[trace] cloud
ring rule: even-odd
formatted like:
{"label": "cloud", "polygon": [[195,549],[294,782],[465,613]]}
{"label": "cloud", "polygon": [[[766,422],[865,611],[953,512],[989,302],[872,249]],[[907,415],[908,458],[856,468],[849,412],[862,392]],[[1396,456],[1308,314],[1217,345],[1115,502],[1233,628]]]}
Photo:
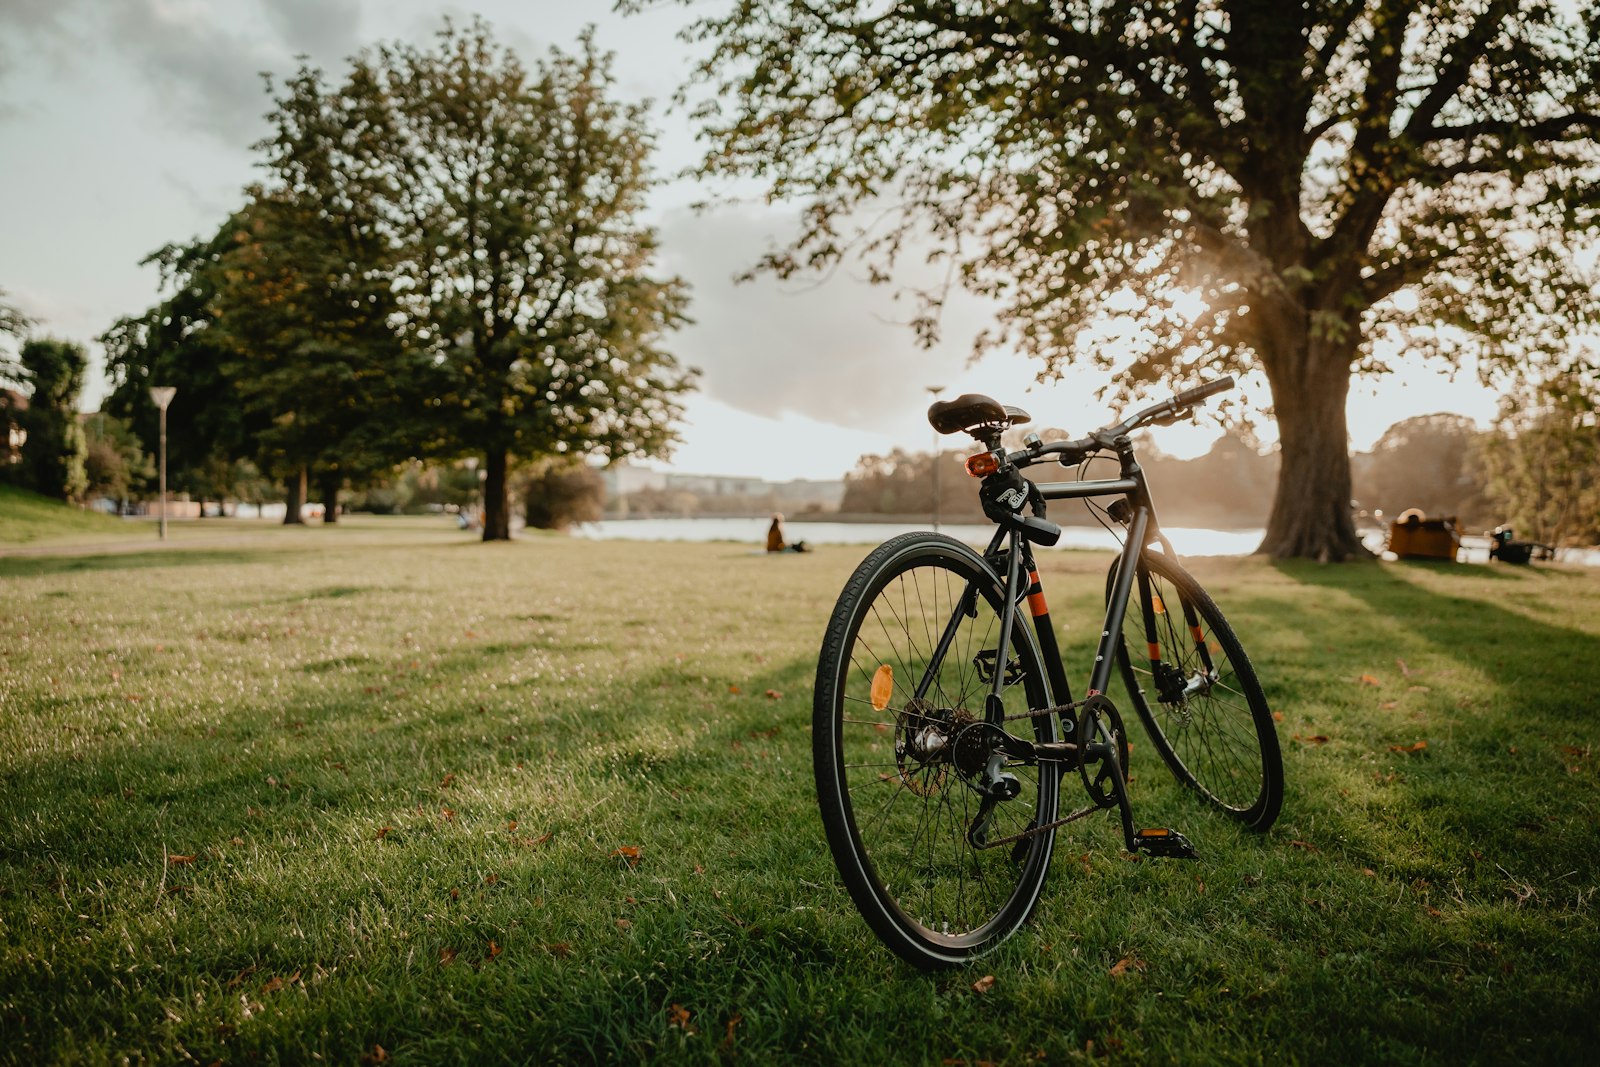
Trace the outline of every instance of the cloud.
{"label": "cloud", "polygon": [[751,208],[726,208],[703,215],[686,209],[669,214],[660,230],[665,266],[693,284],[690,314],[696,321],[669,342],[682,361],[703,369],[702,392],[736,409],[773,418],[791,412],[834,425],[862,428],[927,405],[926,386],[951,384],[966,365],[971,339],[983,325],[976,307],[960,303],[944,320],[945,341],[931,351],[919,349],[906,321],[914,309],[908,298],[895,302],[891,287],[865,285],[851,273],[860,267],[848,263],[828,280],[812,283],[780,282],[768,276],[741,285],[733,277],[749,268],[761,252],[792,230],[793,217]]}
{"label": "cloud", "polygon": [[336,58],[345,58],[357,50],[361,43],[359,33],[361,14],[359,0],[263,0],[266,16],[285,44],[295,53],[317,57],[324,64],[330,63]]}

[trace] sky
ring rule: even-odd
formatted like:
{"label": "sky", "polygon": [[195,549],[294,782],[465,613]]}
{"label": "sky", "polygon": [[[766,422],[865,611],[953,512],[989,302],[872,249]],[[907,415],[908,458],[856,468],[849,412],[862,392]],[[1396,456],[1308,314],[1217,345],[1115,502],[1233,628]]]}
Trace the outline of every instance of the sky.
{"label": "sky", "polygon": [[[650,220],[660,230],[663,268],[691,282],[693,324],[671,338],[669,349],[702,372],[699,390],[687,402],[680,447],[667,467],[685,472],[824,479],[840,478],[865,453],[932,446],[925,412],[933,386],[946,397],[977,391],[1029,410],[1037,423],[1078,433],[1113,420],[1113,403],[1096,397],[1108,375],[1080,367],[1049,386],[1036,384],[1039,365],[1002,351],[971,362],[971,339],[989,323],[982,303],[957,297],[944,314],[942,343],[919,349],[907,324],[910,306],[848,264],[823,281],[736,283],[733,278],[792,231],[795,208],[750,197],[703,212],[692,207],[707,191],[681,174],[700,157],[692,126],[668,101],[688,74],[696,51],[675,38],[686,16],[676,4],[629,18],[614,14],[610,0],[487,0],[440,4],[423,0],[0,0],[0,288],[49,335],[90,344],[119,317],[144,311],[160,298],[156,272],[139,261],[161,246],[215,232],[256,176],[251,145],[266,132],[262,71],[281,78],[297,69],[299,55],[336,76],[348,56],[380,40],[424,40],[449,18],[486,17],[502,41],[530,60],[553,46],[570,50],[584,26],[593,24],[599,45],[615,53],[619,96],[653,100],[660,185],[651,201]],[[1395,373],[1352,386],[1349,415],[1353,448],[1366,450],[1390,424],[1408,416],[1451,410],[1488,424],[1498,399],[1468,371],[1455,374],[1400,359]],[[1156,446],[1177,456],[1202,453],[1219,431],[1215,422],[1157,431]],[[1265,384],[1247,379],[1238,399],[1246,410],[1265,407]],[[84,399],[93,408],[106,388],[97,373]]]}

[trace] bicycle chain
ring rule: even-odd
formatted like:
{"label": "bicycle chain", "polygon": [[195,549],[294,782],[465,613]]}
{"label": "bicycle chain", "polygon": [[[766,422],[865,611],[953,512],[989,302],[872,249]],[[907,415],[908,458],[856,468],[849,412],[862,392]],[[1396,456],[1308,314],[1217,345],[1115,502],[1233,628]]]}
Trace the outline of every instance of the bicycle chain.
{"label": "bicycle chain", "polygon": [[1007,722],[1038,718],[1054,714],[1076,713],[1080,709],[1092,698],[1087,698],[1079,701],[1067,704],[1054,706],[1042,709],[1021,712],[1016,714],[1006,716],[1000,721]]}
{"label": "bicycle chain", "polygon": [[986,842],[980,847],[985,850],[1021,840],[1049,831],[1055,830],[1072,822],[1079,820],[1104,809],[1096,806],[1083,809],[1047,824],[1024,830],[1018,833]]}

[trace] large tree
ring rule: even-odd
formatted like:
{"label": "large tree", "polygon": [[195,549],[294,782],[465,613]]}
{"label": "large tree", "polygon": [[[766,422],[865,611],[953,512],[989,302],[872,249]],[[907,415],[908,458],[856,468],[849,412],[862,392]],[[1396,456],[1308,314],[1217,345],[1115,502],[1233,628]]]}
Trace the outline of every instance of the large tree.
{"label": "large tree", "polygon": [[85,472],[86,441],[77,407],[88,367],[88,357],[81,345],[50,339],[32,339],[23,345],[17,358],[23,382],[32,389],[28,407],[17,420],[27,436],[22,447],[21,484],[43,495],[70,501],[79,500],[88,484]]}
{"label": "large tree", "polygon": [[1488,492],[1504,520],[1513,525],[1521,538],[1553,545],[1592,545],[1600,540],[1600,360],[1570,366],[1521,394],[1505,397],[1495,430],[1482,441],[1478,459],[1487,482]]}
{"label": "large tree", "polygon": [[[712,88],[697,110],[711,144],[706,175],[762,178],[775,196],[806,202],[799,236],[764,262],[780,273],[830,266],[857,248],[886,276],[902,248],[932,246],[962,284],[999,302],[999,327],[979,343],[1011,344],[1055,368],[1080,357],[1118,365],[1125,386],[1259,366],[1270,384],[1283,457],[1263,552],[1338,560],[1365,555],[1351,521],[1346,402],[1352,373],[1381,370],[1383,356],[1401,344],[1452,360],[1474,352],[1486,366],[1516,364],[1594,318],[1599,299],[1574,250],[1596,236],[1600,45],[1595,15],[1563,0],[1053,0],[1029,4],[1001,0],[741,0],[697,19],[689,36],[712,43],[700,75]],[[1138,324],[1118,347],[1085,343],[1111,308]],[[944,291],[923,291],[930,335]],[[669,0],[623,0],[628,8]]]}
{"label": "large tree", "polygon": [[359,59],[343,88],[374,133],[349,152],[351,164],[376,170],[385,180],[377,195],[398,255],[393,274],[402,339],[428,357],[437,374],[429,410],[441,454],[483,456],[486,541],[509,538],[508,470],[513,460],[599,452],[611,458],[663,452],[675,438],[676,399],[693,381],[661,344],[662,335],[684,321],[686,289],[681,280],[655,276],[655,234],[640,218],[651,181],[646,159],[652,144],[643,106],[616,102],[610,61],[585,36],[575,56],[556,52],[530,69],[494,42],[486,25],[478,21],[465,28],[447,26],[430,49],[395,44]]}

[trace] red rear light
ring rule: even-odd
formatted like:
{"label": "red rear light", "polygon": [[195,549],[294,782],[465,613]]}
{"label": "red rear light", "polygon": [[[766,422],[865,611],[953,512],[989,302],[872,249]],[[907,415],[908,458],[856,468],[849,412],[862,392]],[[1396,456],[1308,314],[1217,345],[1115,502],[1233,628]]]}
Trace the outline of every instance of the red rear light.
{"label": "red rear light", "polygon": [[974,477],[985,477],[999,470],[1000,462],[996,452],[984,452],[969,457],[965,463],[967,472]]}

